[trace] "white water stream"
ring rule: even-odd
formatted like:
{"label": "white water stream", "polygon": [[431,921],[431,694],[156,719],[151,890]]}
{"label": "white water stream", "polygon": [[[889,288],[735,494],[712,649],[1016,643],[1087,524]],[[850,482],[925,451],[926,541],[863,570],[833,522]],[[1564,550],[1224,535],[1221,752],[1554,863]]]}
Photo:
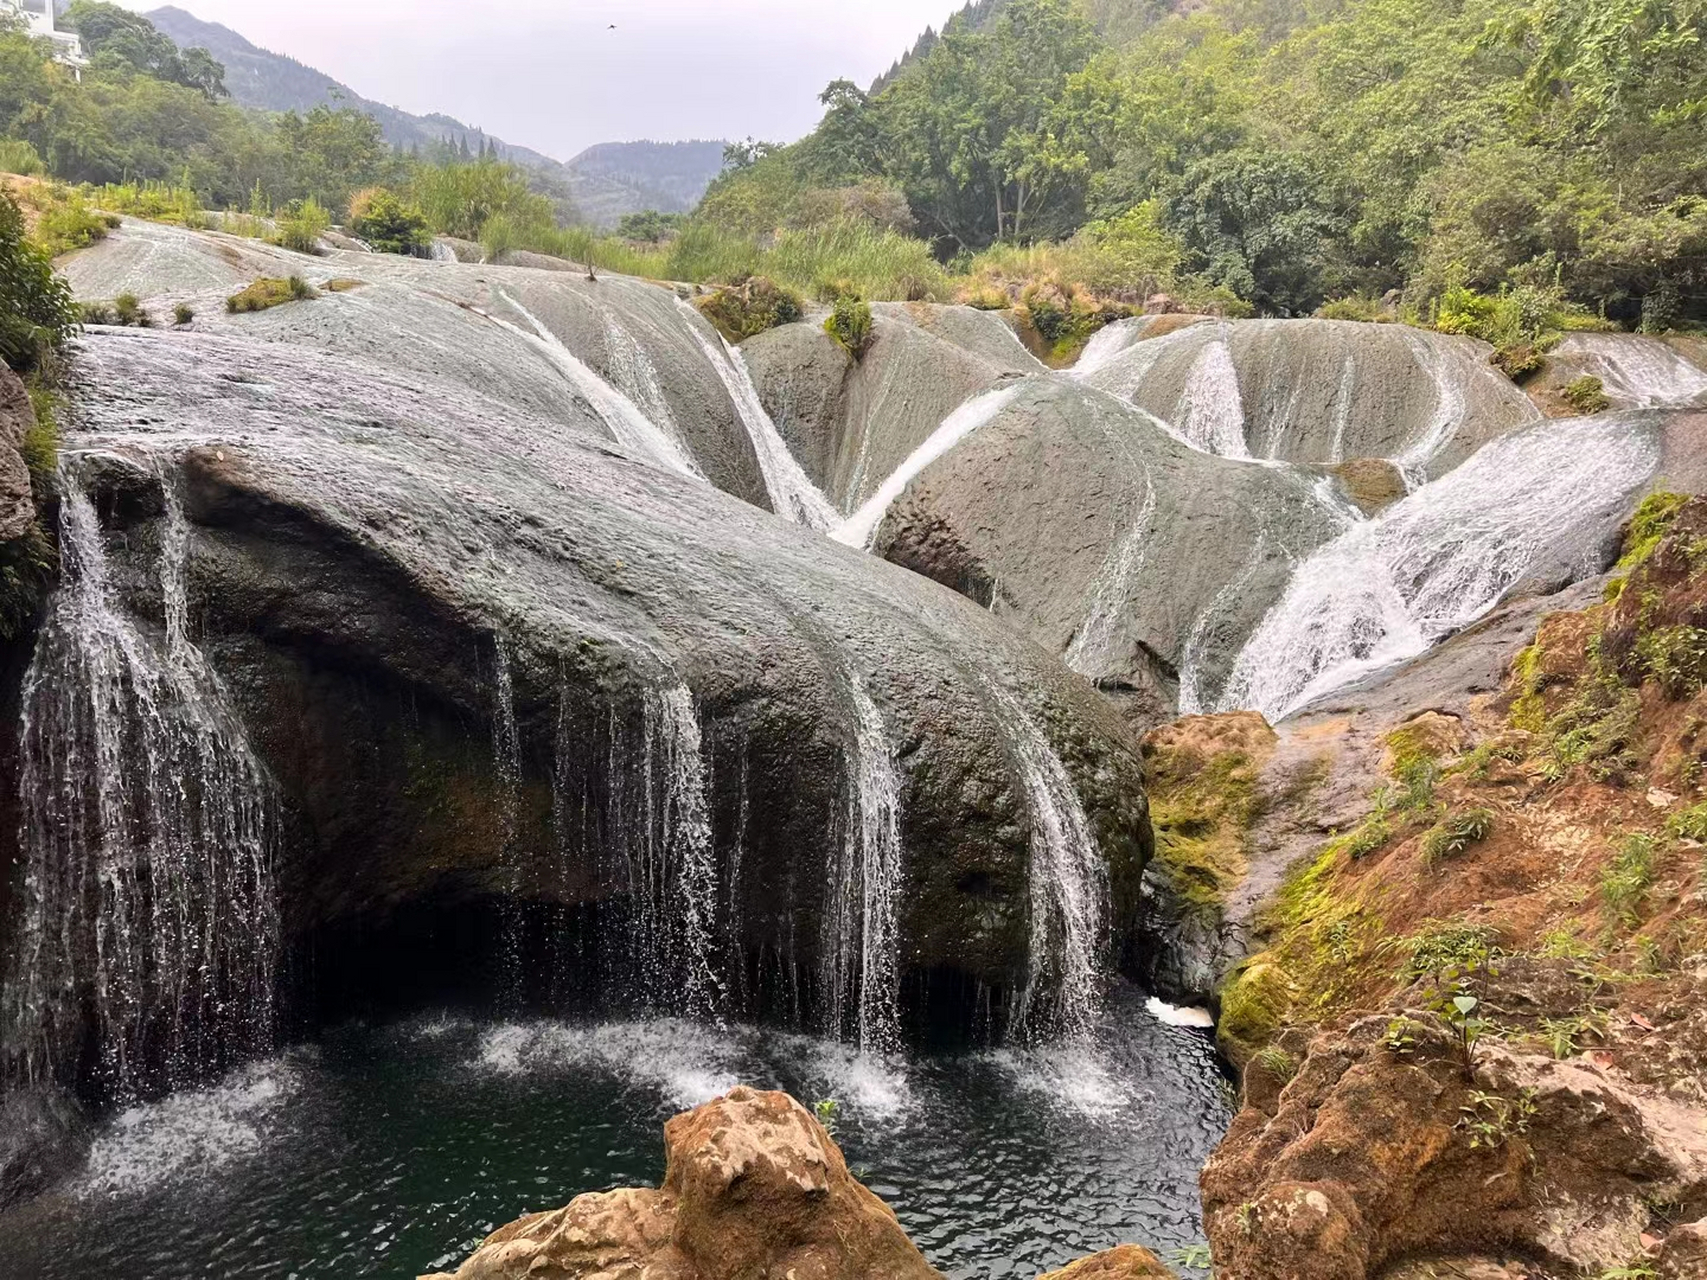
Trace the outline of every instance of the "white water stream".
{"label": "white water stream", "polygon": [[1544,556],[1581,556],[1585,570],[1603,532],[1653,474],[1659,449],[1647,426],[1627,419],[1586,419],[1547,423],[1493,441],[1452,473],[1421,488],[1374,519],[1357,523],[1302,562],[1285,594],[1246,642],[1220,700],[1220,710],[1255,709],[1276,722],[1316,698],[1361,676],[1412,657],[1492,609]]}

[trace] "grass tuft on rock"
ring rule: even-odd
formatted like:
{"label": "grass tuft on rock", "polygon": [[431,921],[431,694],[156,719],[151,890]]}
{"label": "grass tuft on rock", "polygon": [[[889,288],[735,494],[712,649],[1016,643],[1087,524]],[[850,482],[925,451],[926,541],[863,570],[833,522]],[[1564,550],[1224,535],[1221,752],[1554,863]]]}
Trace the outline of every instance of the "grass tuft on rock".
{"label": "grass tuft on rock", "polygon": [[227,311],[233,314],[255,313],[293,302],[310,300],[318,296],[317,291],[300,276],[292,276],[287,279],[265,278],[258,280],[239,293],[227,298]]}
{"label": "grass tuft on rock", "polygon": [[730,343],[738,343],[774,328],[801,320],[804,308],[800,298],[765,277],[753,277],[740,286],[724,288],[696,300],[695,305]]}

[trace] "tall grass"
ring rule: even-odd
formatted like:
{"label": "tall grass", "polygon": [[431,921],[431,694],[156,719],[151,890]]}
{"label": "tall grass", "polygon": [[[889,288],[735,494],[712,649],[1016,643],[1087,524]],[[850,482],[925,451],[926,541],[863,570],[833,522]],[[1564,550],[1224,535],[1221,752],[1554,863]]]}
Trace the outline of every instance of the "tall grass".
{"label": "tall grass", "polygon": [[40,155],[28,141],[19,139],[0,138],[0,172],[29,176],[40,176],[46,173],[46,167]]}
{"label": "tall grass", "polygon": [[203,203],[196,192],[186,184],[170,184],[162,182],[133,182],[88,188],[88,199],[98,208],[151,221],[174,224],[193,229],[206,229],[207,220],[203,212]]}

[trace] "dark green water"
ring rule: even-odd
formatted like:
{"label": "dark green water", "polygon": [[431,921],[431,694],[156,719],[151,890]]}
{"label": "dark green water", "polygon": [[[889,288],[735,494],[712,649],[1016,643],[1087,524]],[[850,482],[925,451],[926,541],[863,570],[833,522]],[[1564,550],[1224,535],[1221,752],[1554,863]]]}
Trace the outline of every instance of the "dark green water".
{"label": "dark green water", "polygon": [[486,1233],[525,1212],[557,1207],[584,1191],[657,1183],[663,1168],[661,1124],[669,1115],[743,1082],[840,1101],[838,1135],[854,1168],[889,1203],[933,1262],[953,1277],[1021,1277],[1129,1239],[1167,1251],[1199,1240],[1195,1175],[1229,1118],[1207,1035],[1159,1023],[1130,991],[1115,1000],[1096,1048],[976,1052],[873,1063],[832,1042],[748,1029],[715,1030],[676,1022],[494,1025],[445,1018],[374,1028],[355,1025],[201,1090],[132,1111],[108,1124],[74,1183],[0,1219],[0,1273],[12,1280],[162,1280],[180,1277],[407,1277],[456,1264]]}

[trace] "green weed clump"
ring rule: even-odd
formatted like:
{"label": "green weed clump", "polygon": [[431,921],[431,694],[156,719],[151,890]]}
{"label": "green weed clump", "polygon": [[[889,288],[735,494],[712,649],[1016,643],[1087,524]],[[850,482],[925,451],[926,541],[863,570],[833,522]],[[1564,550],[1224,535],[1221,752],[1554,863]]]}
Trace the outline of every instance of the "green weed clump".
{"label": "green weed clump", "polygon": [[88,302],[79,304],[78,311],[83,324],[141,328],[153,327],[153,318],[134,293],[124,293],[111,302]]}
{"label": "green weed clump", "polygon": [[187,183],[133,182],[104,185],[88,189],[88,198],[98,208],[144,220],[182,226],[192,229],[206,229],[208,223],[200,196]]}
{"label": "green weed clump", "polygon": [[0,172],[26,176],[37,176],[47,173],[45,164],[34,146],[25,139],[0,138]]}
{"label": "green weed clump", "polygon": [[1478,807],[1453,814],[1429,830],[1423,839],[1421,852],[1425,865],[1432,866],[1446,859],[1459,856],[1475,845],[1487,839],[1493,830],[1494,816],[1490,809]]}
{"label": "green weed clump", "polygon": [[1640,567],[1649,559],[1669,532],[1678,512],[1689,500],[1689,495],[1662,490],[1654,492],[1644,499],[1633,516],[1625,532],[1621,556],[1617,566],[1620,572],[1627,574]]}
{"label": "green weed clump", "polygon": [[1673,814],[1667,821],[1668,832],[1677,837],[1707,843],[1707,801]]}
{"label": "green weed clump", "polygon": [[1573,380],[1562,389],[1561,396],[1577,413],[1586,416],[1603,412],[1610,407],[1611,401],[1605,393],[1604,383],[1600,378],[1585,374]]}
{"label": "green weed clump", "polygon": [[274,231],[267,239],[277,247],[304,254],[317,255],[321,253],[320,238],[333,225],[330,213],[312,196],[301,200],[291,202],[277,220]]}
{"label": "green weed clump", "polygon": [[348,214],[348,225],[351,232],[376,252],[410,256],[423,256],[430,246],[432,239],[424,214],[416,207],[407,203],[395,192],[382,187],[363,189],[351,198]]}
{"label": "green weed clump", "polygon": [[265,278],[258,280],[239,293],[227,299],[227,311],[233,314],[261,312],[290,302],[311,300],[317,296],[316,290],[298,275],[287,279]]}
{"label": "green weed clump", "polygon": [[696,306],[730,342],[736,343],[782,325],[798,321],[803,313],[802,302],[797,296],[765,277],[754,277],[741,286],[725,288],[696,300]]}
{"label": "green weed clump", "polygon": [[1642,905],[1654,881],[1661,851],[1660,841],[1652,835],[1638,833],[1625,836],[1620,842],[1614,857],[1603,873],[1601,881],[1602,900],[1607,910],[1626,926],[1634,927],[1640,921]]}
{"label": "green weed clump", "polygon": [[845,293],[835,298],[831,315],[825,320],[824,329],[857,361],[863,357],[873,338],[873,318],[870,305],[855,294]]}

